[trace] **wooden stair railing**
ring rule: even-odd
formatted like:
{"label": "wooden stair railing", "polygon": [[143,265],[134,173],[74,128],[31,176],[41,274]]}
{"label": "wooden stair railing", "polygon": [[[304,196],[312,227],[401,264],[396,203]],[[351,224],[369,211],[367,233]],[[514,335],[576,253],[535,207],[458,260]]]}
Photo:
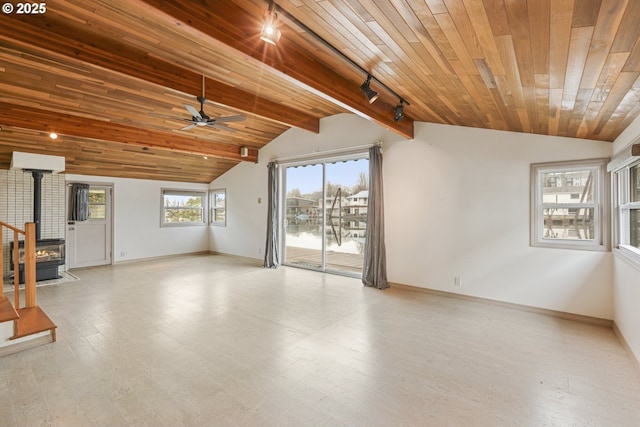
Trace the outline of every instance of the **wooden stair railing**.
{"label": "wooden stair railing", "polygon": [[[2,243],[3,229],[5,227],[13,231],[14,248],[12,252],[14,269],[14,305],[17,318],[13,317],[7,306],[8,300],[4,295],[0,300],[0,305],[4,311],[6,320],[14,320],[14,335],[9,339],[16,339],[42,332],[50,331],[52,342],[56,340],[56,326],[37,304],[36,293],[36,258],[35,223],[26,223],[24,231],[0,221],[0,243]],[[19,239],[20,235],[24,235],[24,258],[25,306],[21,308],[20,303],[19,273],[20,257]],[[0,281],[4,279],[3,263],[0,261]],[[3,260],[3,248],[0,244],[0,260]]]}

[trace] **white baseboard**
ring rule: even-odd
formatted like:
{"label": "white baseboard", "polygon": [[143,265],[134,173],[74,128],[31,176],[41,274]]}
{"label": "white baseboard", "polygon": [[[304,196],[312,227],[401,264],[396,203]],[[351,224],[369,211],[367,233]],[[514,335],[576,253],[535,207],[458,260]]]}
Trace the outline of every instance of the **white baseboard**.
{"label": "white baseboard", "polygon": [[614,321],[612,327],[615,334],[621,342],[627,353],[633,362],[638,372],[640,373],[640,360],[633,351],[615,322]]}
{"label": "white baseboard", "polygon": [[543,315],[600,326],[608,328],[612,328],[613,320],[599,318],[542,308],[529,306],[513,303],[500,301],[479,297],[460,294],[444,291],[431,289],[396,283],[391,283],[393,289],[405,291],[410,291],[424,293],[477,302],[530,312]]}

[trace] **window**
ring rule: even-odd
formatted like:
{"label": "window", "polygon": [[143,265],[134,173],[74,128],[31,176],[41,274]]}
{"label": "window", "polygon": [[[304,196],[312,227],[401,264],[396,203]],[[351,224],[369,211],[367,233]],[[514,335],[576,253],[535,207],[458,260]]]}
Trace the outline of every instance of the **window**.
{"label": "window", "polygon": [[107,199],[106,194],[107,189],[103,188],[98,188],[90,187],[88,195],[89,201],[89,211],[88,220],[102,220],[106,219],[106,203]]}
{"label": "window", "polygon": [[608,250],[607,222],[608,218],[606,206],[607,192],[607,177],[605,170],[607,159],[581,161],[533,164],[531,168],[532,192],[531,210],[532,208],[531,241],[532,246],[593,250]]}
{"label": "window", "polygon": [[226,189],[216,189],[210,191],[210,220],[212,225],[226,226]]}
{"label": "window", "polygon": [[629,165],[613,172],[614,186],[614,208],[616,220],[615,234],[616,246],[628,255],[640,262],[640,161],[636,161]]}
{"label": "window", "polygon": [[176,190],[162,189],[162,226],[197,225],[202,225],[206,224],[206,192],[202,191]]}

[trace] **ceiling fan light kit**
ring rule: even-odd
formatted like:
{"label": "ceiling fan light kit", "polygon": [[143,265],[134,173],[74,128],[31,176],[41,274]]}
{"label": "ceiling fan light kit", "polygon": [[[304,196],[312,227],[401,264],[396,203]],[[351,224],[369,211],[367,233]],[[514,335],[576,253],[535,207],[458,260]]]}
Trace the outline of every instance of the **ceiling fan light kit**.
{"label": "ceiling fan light kit", "polygon": [[180,118],[161,115],[157,115],[155,116],[165,117],[176,120],[189,122],[189,124],[179,130],[189,130],[198,127],[210,127],[231,132],[235,132],[236,130],[223,124],[225,123],[236,122],[245,120],[247,116],[240,115],[212,118],[204,112],[204,103],[207,101],[205,97],[205,77],[203,74],[202,79],[202,95],[196,98],[200,105],[200,109],[199,111],[194,107],[188,104],[183,104],[184,108],[188,111],[191,116],[191,119]]}

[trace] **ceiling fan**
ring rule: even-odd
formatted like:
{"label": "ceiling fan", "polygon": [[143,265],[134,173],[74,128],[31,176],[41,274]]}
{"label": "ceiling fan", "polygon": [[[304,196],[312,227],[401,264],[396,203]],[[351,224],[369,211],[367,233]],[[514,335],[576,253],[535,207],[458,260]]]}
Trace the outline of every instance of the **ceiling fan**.
{"label": "ceiling fan", "polygon": [[238,115],[213,118],[207,115],[204,111],[204,103],[207,101],[205,97],[205,77],[203,74],[202,79],[202,95],[196,98],[200,105],[200,111],[188,104],[182,104],[191,115],[191,119],[161,115],[152,113],[152,115],[191,123],[179,130],[189,130],[198,127],[211,127],[222,130],[235,132],[236,130],[223,124],[225,123],[242,121],[247,118],[243,115]]}

